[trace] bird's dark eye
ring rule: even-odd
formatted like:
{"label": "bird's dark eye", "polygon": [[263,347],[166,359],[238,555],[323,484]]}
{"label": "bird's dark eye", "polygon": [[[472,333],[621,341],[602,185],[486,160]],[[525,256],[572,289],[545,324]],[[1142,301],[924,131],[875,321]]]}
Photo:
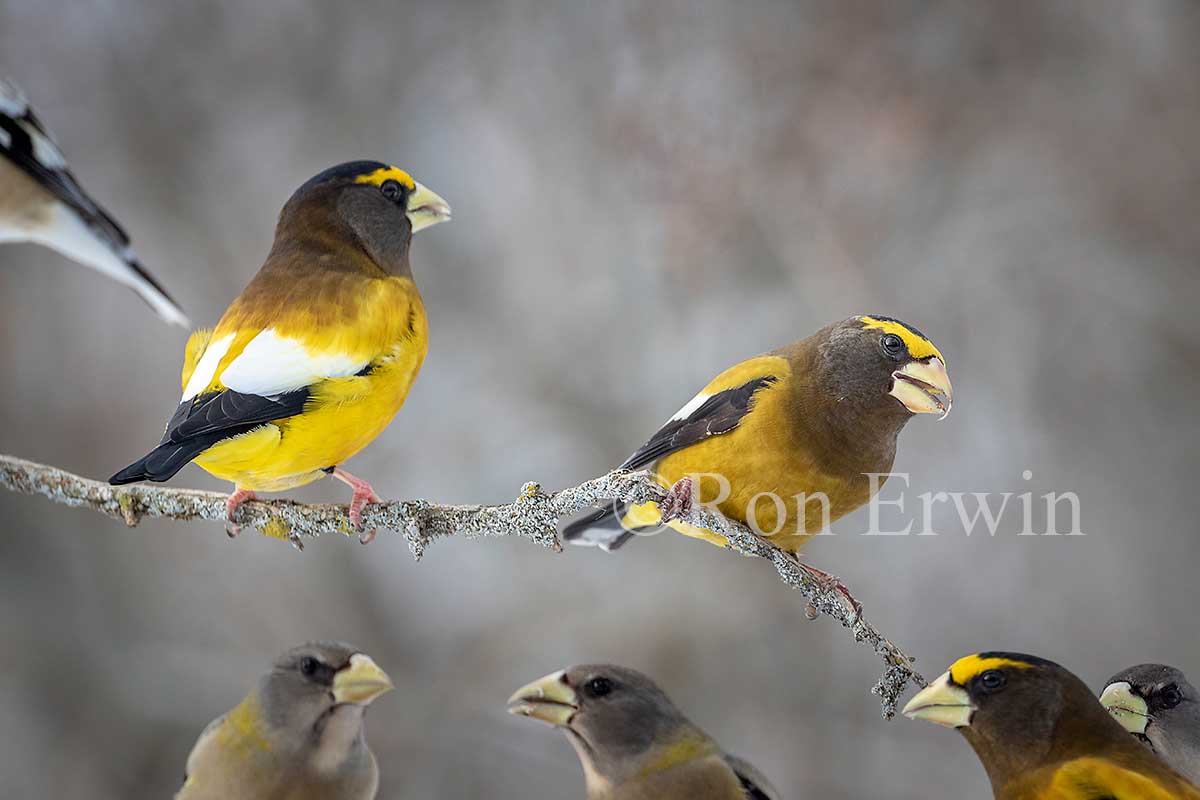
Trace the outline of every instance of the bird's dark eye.
{"label": "bird's dark eye", "polygon": [[988,670],[981,674],[979,680],[979,686],[986,692],[996,692],[1003,688],[1007,682],[1006,676],[1001,672],[997,670]]}
{"label": "bird's dark eye", "polygon": [[399,201],[403,195],[403,189],[397,181],[393,180],[386,180],[381,185],[380,190],[384,197],[394,202]]}
{"label": "bird's dark eye", "polygon": [[590,680],[586,685],[586,690],[588,694],[594,697],[600,697],[609,694],[613,689],[612,683],[609,679],[602,677],[597,677]]}
{"label": "bird's dark eye", "polygon": [[905,346],[903,340],[898,335],[889,333],[882,336],[880,341],[883,349],[887,355],[894,357],[900,357],[905,351]]}
{"label": "bird's dark eye", "polygon": [[1166,708],[1172,708],[1177,706],[1182,702],[1183,698],[1182,692],[1174,685],[1170,685],[1159,692],[1159,700],[1162,706]]}
{"label": "bird's dark eye", "polygon": [[300,669],[303,675],[310,678],[316,675],[320,668],[320,663],[316,658],[309,656],[304,656],[300,663]]}

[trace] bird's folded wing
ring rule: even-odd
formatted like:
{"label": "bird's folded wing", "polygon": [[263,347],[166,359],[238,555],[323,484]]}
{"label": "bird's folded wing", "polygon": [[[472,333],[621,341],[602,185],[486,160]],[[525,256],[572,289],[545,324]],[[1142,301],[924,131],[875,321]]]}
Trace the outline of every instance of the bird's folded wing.
{"label": "bird's folded wing", "polygon": [[228,390],[206,394],[180,405],[168,424],[162,443],[169,442],[179,444],[204,436],[222,433],[237,435],[255,426],[301,413],[309,395],[308,390],[302,389],[271,398]]}
{"label": "bird's folded wing", "polygon": [[94,230],[119,251],[129,247],[129,237],[114,219],[88,195],[82,189],[68,168],[64,156],[51,135],[35,114],[24,95],[15,86],[0,79],[0,152],[47,190],[58,200],[71,208]]}
{"label": "bird's folded wing", "polygon": [[758,769],[745,760],[727,753],[724,758],[736,774],[746,793],[747,800],[780,800],[780,794]]}
{"label": "bird's folded wing", "polygon": [[[187,378],[180,404],[167,426],[162,443],[179,443],[200,437],[210,437],[223,431],[236,435],[255,425],[295,415],[302,411],[311,387],[323,380],[347,377],[360,373],[371,363],[369,358],[314,351],[297,339],[280,335],[271,328],[260,331],[230,333],[215,339],[202,332],[190,340],[183,374]],[[186,362],[196,364],[189,373]]]}
{"label": "bird's folded wing", "polygon": [[772,385],[789,373],[789,366],[783,358],[775,356],[761,356],[736,365],[715,379],[682,408],[643,445],[621,465],[621,469],[640,469],[667,455],[714,436],[727,433],[735,429],[751,409],[751,403],[757,392]]}

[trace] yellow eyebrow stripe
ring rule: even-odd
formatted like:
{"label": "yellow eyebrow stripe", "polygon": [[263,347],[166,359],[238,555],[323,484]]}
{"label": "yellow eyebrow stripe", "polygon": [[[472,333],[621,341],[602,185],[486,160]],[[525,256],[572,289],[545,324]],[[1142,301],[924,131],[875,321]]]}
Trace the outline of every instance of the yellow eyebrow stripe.
{"label": "yellow eyebrow stripe", "polygon": [[1011,659],[994,657],[983,658],[978,654],[962,658],[954,663],[949,670],[951,679],[957,685],[964,686],[975,676],[987,670],[1008,667],[1024,669],[1033,668],[1032,664]]}
{"label": "yellow eyebrow stripe", "polygon": [[386,180],[394,180],[401,184],[409,191],[413,191],[415,187],[415,182],[409,174],[395,167],[383,167],[368,174],[360,175],[355,179],[355,183],[381,186]]}
{"label": "yellow eyebrow stripe", "polygon": [[863,315],[864,328],[871,329],[876,329],[899,336],[905,343],[911,356],[915,359],[921,360],[933,357],[937,358],[945,364],[946,360],[935,346],[927,339],[915,333],[904,325],[892,320],[885,320]]}

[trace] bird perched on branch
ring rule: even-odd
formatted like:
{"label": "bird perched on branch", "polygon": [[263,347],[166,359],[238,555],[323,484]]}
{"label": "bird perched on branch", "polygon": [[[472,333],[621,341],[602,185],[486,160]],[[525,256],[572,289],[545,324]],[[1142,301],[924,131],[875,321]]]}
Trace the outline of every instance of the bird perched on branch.
{"label": "bird perched on branch", "polygon": [[[187,345],[182,376],[183,396],[157,448],[109,479],[115,485],[141,480],[166,481],[191,460],[212,474],[236,484],[227,504],[227,531],[236,536],[236,507],[259,491],[283,491],[331,474],[353,488],[350,521],[360,531],[363,505],[379,500],[369,485],[338,466],[378,436],[403,404],[427,351],[426,314],[409,266],[411,234],[450,218],[446,202],[398,168],[369,160],[334,166],[309,180],[292,195],[280,214],[273,246],[262,268],[212,330],[194,332]],[[375,535],[370,530],[361,537],[365,544]]]}
{"label": "bird perched on branch", "polygon": [[1200,696],[1180,670],[1160,664],[1142,664],[1125,670],[1110,678],[1100,696],[1100,702],[1125,729],[1145,744],[1170,766],[1194,784],[1200,785]]}
{"label": "bird perched on branch", "polygon": [[1082,681],[1058,664],[1034,656],[1001,652],[985,652],[959,659],[947,672],[912,698],[903,711],[904,715],[960,730],[985,766],[996,800],[1200,800],[1200,791],[1125,732],[1109,715]]}
{"label": "bird perched on branch", "polygon": [[648,677],[631,669],[613,665],[583,665],[550,674],[518,690],[509,700],[509,713],[536,719],[562,729],[575,748],[583,766],[588,800],[778,800],[779,794],[754,767],[743,760],[725,753],[710,737],[689,721]]}
{"label": "bird perched on branch", "polygon": [[189,323],[179,306],[134,256],[126,233],[113,218],[84,192],[70,171],[61,150],[34,112],[24,94],[13,84],[0,79],[0,242],[34,242],[51,248],[73,260],[90,267],[131,288],[165,321],[186,327]]}
{"label": "bird perched on branch", "polygon": [[366,708],[375,698],[393,688],[390,678],[372,659],[349,645],[335,642],[316,642],[297,647],[282,655],[240,704],[208,725],[188,756],[186,776],[175,800],[370,800],[376,796],[379,779],[377,763],[366,741],[363,723]]}
{"label": "bird perched on branch", "polygon": [[898,433],[915,414],[936,413],[943,417],[950,411],[952,388],[941,353],[921,332],[906,323],[884,316],[857,316],[828,326],[804,340],[739,363],[717,376],[620,466],[629,470],[649,469],[664,487],[673,487],[663,510],[656,502],[634,507],[612,503],[584,515],[563,528],[564,538],[574,543],[616,549],[638,531],[656,529],[664,520],[674,530],[724,547],[725,538],[674,519],[695,493],[700,502],[770,538],[784,550],[795,553],[809,536],[868,501],[871,493],[871,473],[888,473],[894,461]]}

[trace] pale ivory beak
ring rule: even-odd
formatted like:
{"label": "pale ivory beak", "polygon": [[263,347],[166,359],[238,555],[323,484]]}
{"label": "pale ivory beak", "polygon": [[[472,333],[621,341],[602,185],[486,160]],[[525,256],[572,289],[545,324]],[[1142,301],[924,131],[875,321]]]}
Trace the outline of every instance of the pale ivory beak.
{"label": "pale ivory beak", "polygon": [[1150,720],[1146,701],[1133,692],[1131,684],[1123,681],[1110,684],[1103,690],[1099,701],[1126,731],[1144,736]]}
{"label": "pale ivory beak", "polygon": [[560,670],[537,680],[516,691],[508,700],[510,713],[535,719],[557,727],[566,727],[578,710],[578,694],[565,682],[565,671]]}
{"label": "pale ivory beak", "polygon": [[940,413],[943,420],[948,414],[952,405],[953,389],[944,364],[938,357],[932,357],[926,361],[911,361],[899,370],[892,373],[893,385],[889,394],[895,397],[912,413]]}
{"label": "pale ivory beak", "polygon": [[394,688],[389,676],[367,655],[360,653],[352,655],[348,666],[335,673],[332,692],[336,703],[351,703],[359,705],[366,705],[382,694]]}
{"label": "pale ivory beak", "polygon": [[910,719],[919,719],[952,728],[968,727],[975,709],[966,690],[952,683],[950,677],[950,673],[946,672],[934,682],[914,696],[905,706],[902,713]]}
{"label": "pale ivory beak", "polygon": [[448,204],[438,195],[430,190],[419,182],[414,182],[415,188],[409,196],[406,208],[406,214],[411,224],[412,232],[415,233],[451,218],[451,210]]}

